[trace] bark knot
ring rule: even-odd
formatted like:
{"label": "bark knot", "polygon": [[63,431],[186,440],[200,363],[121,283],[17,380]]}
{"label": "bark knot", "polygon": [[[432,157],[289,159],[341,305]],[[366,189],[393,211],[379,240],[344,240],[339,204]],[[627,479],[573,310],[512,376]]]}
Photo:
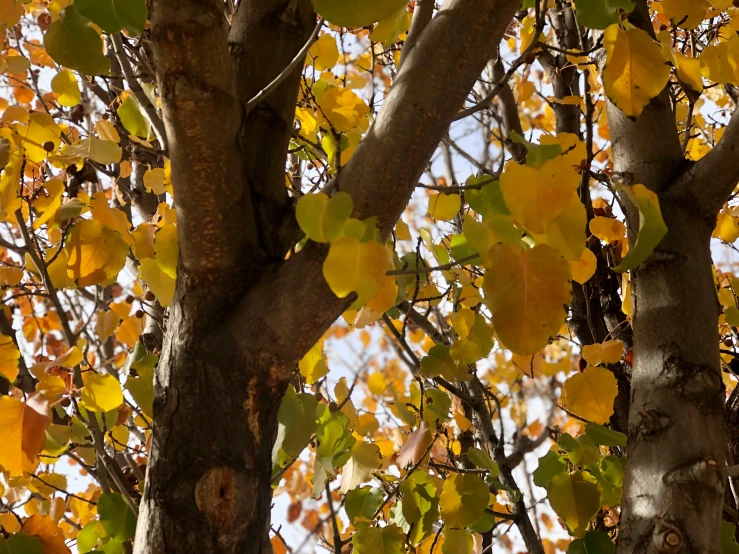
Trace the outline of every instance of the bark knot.
{"label": "bark knot", "polygon": [[246,529],[246,524],[249,520],[248,516],[254,509],[253,503],[257,495],[256,487],[248,480],[244,474],[228,466],[218,466],[209,469],[198,481],[195,487],[195,498],[197,507],[206,517],[218,534],[218,539],[221,544],[228,544],[237,543]]}
{"label": "bark knot", "polygon": [[652,537],[653,547],[653,551],[660,554],[677,554],[684,549],[685,541],[682,533],[678,526],[658,516],[657,515]]}

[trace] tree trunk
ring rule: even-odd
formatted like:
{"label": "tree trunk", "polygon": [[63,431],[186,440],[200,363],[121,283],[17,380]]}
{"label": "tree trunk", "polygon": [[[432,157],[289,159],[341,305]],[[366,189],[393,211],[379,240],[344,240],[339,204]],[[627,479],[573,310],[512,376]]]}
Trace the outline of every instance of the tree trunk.
{"label": "tree trunk", "polygon": [[618,554],[655,552],[666,553],[690,552],[717,553],[724,484],[725,445],[722,384],[719,358],[717,325],[719,310],[713,279],[709,240],[715,221],[715,215],[704,215],[692,197],[670,195],[669,191],[660,198],[663,216],[669,231],[648,260],[633,272],[632,283],[634,342],[634,361],[629,428],[629,454],[618,548]]}
{"label": "tree trunk", "polygon": [[[193,304],[208,301],[210,286],[199,291],[191,283],[186,298],[174,303],[168,326],[177,332],[169,332],[157,373],[155,406],[156,418],[145,493],[141,505],[135,550],[139,554],[174,552],[227,553],[259,553],[271,506],[271,451],[277,427],[277,414],[290,372],[274,366],[279,363],[266,356],[256,357],[246,355],[235,343],[228,326],[228,318],[216,315],[191,319]],[[187,281],[181,274],[180,282]]]}

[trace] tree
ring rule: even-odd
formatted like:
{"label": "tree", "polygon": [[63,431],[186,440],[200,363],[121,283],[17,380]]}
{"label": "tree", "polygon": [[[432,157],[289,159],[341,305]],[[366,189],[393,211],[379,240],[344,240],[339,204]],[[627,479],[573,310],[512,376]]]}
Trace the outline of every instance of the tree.
{"label": "tree", "polygon": [[[739,180],[739,41],[736,8],[727,0],[512,1],[302,0],[128,0],[1,1],[0,14],[6,38],[2,54],[8,87],[0,129],[3,309],[0,313],[0,460],[4,491],[0,551],[53,553],[78,552],[285,552],[284,536],[270,522],[274,494],[290,495],[289,523],[297,519],[324,548],[338,552],[480,552],[492,547],[533,552],[734,552],[738,505],[733,478],[739,453],[737,371],[738,284],[726,253],[739,236],[734,190]],[[354,340],[365,348],[353,376],[329,367]],[[554,512],[570,538],[562,540],[551,524]]]}

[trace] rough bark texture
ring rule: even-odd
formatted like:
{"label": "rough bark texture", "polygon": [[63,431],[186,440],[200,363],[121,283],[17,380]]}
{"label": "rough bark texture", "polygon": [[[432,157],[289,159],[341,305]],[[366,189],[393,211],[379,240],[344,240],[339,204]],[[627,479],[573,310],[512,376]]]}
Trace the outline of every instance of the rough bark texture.
{"label": "rough bark texture", "polygon": [[634,369],[632,379],[632,398],[629,429],[629,455],[618,549],[619,554],[653,552],[717,552],[724,483],[725,446],[722,385],[718,348],[717,320],[719,312],[711,271],[709,240],[714,223],[711,217],[701,218],[695,214],[690,198],[663,196],[662,209],[669,232],[653,255],[633,275]]}

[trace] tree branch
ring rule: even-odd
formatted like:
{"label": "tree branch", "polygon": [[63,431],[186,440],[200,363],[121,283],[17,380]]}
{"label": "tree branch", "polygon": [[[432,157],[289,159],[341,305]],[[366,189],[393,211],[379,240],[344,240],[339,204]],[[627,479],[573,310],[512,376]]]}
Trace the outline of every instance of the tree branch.
{"label": "tree branch", "polygon": [[168,151],[168,143],[164,123],[157,113],[155,108],[145,93],[139,81],[136,77],[130,64],[122,41],[120,33],[114,33],[111,37],[117,60],[133,94],[141,107],[146,113],[147,117],[152,125],[161,147],[164,151]]}
{"label": "tree branch", "polygon": [[249,188],[244,179],[243,158],[237,140],[243,109],[236,92],[232,61],[227,38],[227,22],[224,17],[222,3],[218,0],[157,0],[152,7],[151,16],[153,48],[167,134],[171,138],[170,155],[175,191],[181,263],[179,267],[195,277],[233,279],[228,270],[243,266],[254,253],[260,251]]}
{"label": "tree branch", "polygon": [[[433,152],[488,60],[494,45],[498,43],[519,5],[518,0],[450,0],[431,21],[408,56],[386,99],[378,117],[348,163],[335,180],[335,188],[349,192],[354,202],[354,217],[364,219],[375,216],[382,237],[387,237],[404,209]],[[290,365],[310,349],[335,319],[350,305],[353,295],[339,300],[328,287],[322,273],[322,266],[327,250],[326,246],[309,242],[300,252],[263,274],[258,285],[250,290],[235,312],[231,328],[237,342],[250,350],[256,348],[275,357],[284,372],[290,371]]]}
{"label": "tree branch", "polygon": [[243,172],[248,183],[254,207],[260,247],[272,260],[282,260],[292,244],[297,226],[292,203],[285,185],[285,168],[288,146],[294,123],[295,109],[305,54],[322,26],[316,24],[316,17],[310,0],[251,0],[239,4],[228,39],[234,66],[239,101],[245,106],[245,118],[238,132],[244,167]]}
{"label": "tree branch", "polygon": [[716,214],[739,182],[739,107],[734,113],[718,143],[708,153],[689,169],[680,181],[678,187],[691,190],[709,213]]}

